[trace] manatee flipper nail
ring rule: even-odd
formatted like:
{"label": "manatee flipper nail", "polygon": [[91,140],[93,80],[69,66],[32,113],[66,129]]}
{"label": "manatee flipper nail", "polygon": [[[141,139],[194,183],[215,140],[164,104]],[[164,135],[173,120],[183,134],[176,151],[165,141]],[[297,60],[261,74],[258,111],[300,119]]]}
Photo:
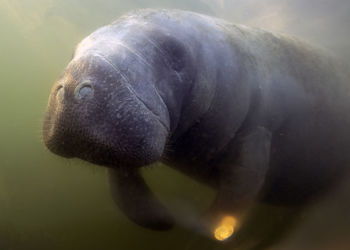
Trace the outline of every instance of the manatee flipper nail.
{"label": "manatee flipper nail", "polygon": [[112,197],[117,205],[129,219],[141,226],[156,230],[168,230],[173,226],[174,220],[168,211],[157,199],[147,185],[138,170],[124,171],[120,169],[110,169],[109,172],[110,185]]}

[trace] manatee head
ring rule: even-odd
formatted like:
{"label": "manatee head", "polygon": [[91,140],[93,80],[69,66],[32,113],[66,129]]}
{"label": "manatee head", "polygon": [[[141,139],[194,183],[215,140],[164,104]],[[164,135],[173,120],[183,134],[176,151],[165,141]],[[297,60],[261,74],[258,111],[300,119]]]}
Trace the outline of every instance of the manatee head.
{"label": "manatee head", "polygon": [[[196,102],[188,101],[196,74],[196,69],[191,53],[187,53],[186,46],[175,36],[171,36],[158,25],[145,24],[130,17],[101,28],[91,34],[78,45],[72,60],[52,88],[43,127],[43,138],[48,149],[61,156],[69,158],[76,157],[98,165],[109,167],[110,184],[112,197],[121,210],[133,221],[142,226],[158,230],[164,230],[173,227],[174,220],[169,212],[157,199],[142,177],[138,168],[168,157],[164,152],[167,143],[171,144],[175,133],[179,127],[181,132],[185,126],[181,126],[181,113]],[[186,124],[192,125],[192,120],[186,120]]]}
{"label": "manatee head", "polygon": [[[69,158],[77,157],[95,164],[111,167],[139,167],[160,160],[167,140],[169,129],[169,117],[166,106],[161,99],[152,83],[141,84],[136,81],[147,81],[146,77],[138,76],[139,72],[144,72],[135,61],[126,61],[128,51],[121,48],[111,55],[108,50],[94,49],[95,46],[86,48],[84,44],[77,48],[76,54],[52,88],[43,127],[43,135],[44,141],[49,150],[61,156]],[[132,71],[132,78],[127,74],[125,69]],[[120,65],[124,66],[124,71],[120,69]]]}

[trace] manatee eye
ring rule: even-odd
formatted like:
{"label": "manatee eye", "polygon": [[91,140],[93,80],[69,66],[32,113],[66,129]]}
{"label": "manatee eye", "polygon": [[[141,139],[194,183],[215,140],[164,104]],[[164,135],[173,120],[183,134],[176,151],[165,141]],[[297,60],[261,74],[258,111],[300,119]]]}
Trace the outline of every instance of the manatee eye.
{"label": "manatee eye", "polygon": [[75,88],[74,94],[75,98],[79,100],[83,98],[92,97],[93,95],[93,88],[91,83],[89,82],[84,82],[80,84]]}
{"label": "manatee eye", "polygon": [[63,86],[64,85],[59,85],[56,90],[56,95],[60,102],[62,102],[64,98],[64,91],[65,93]]}

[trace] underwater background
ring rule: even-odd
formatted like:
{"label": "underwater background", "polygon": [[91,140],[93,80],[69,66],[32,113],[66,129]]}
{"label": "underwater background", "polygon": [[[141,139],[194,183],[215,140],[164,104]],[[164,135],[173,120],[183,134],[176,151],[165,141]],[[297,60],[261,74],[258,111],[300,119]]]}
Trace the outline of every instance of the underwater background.
{"label": "underwater background", "polygon": [[[330,196],[313,205],[297,218],[298,226],[287,236],[279,234],[280,228],[285,228],[284,218],[278,218],[279,209],[260,204],[257,214],[251,221],[237,246],[211,241],[198,233],[179,227],[167,232],[156,232],[144,229],[128,221],[111,200],[105,169],[79,160],[66,160],[53,155],[43,145],[41,131],[43,118],[51,86],[70,60],[76,44],[95,29],[111,22],[131,10],[143,8],[176,8],[194,11],[222,18],[231,21],[296,36],[326,49],[348,63],[350,56],[350,1],[338,0],[286,0],[282,1],[274,0],[133,0],[127,1],[113,0],[0,0],[0,194],[0,250],[63,249],[146,249],[184,249],[250,249],[253,241],[277,241],[272,249],[350,249],[350,186],[346,183],[342,185]],[[214,197],[214,191],[167,167],[159,164],[145,169],[144,175],[154,191],[174,212],[188,219],[205,211]],[[259,249],[265,249],[262,243]]]}

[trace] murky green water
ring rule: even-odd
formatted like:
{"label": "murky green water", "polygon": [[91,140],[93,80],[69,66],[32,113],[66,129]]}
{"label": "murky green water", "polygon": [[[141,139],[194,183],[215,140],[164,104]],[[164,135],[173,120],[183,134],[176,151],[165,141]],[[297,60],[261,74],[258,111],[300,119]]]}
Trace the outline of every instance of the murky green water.
{"label": "murky green water", "polygon": [[[129,10],[147,7],[173,7],[197,11],[215,15],[221,7],[223,16],[229,17],[229,12],[222,1],[211,2],[207,1],[149,1],[135,0],[126,2],[119,0],[102,1],[92,0],[0,0],[0,182],[0,250],[59,249],[179,249],[217,249],[225,247],[208,240],[193,232],[180,228],[176,228],[169,232],[155,232],[141,228],[128,221],[113,203],[110,197],[105,169],[77,160],[69,161],[55,156],[46,150],[41,140],[41,129],[43,116],[51,86],[70,59],[75,45],[83,38],[98,27],[110,22]],[[145,172],[147,179],[160,198],[175,209],[203,212],[214,197],[213,191],[163,166],[155,166]],[[264,217],[269,221],[260,220],[260,225],[270,224],[271,219]],[[237,18],[244,19],[247,13],[243,11]],[[232,13],[237,13],[232,6]],[[275,29],[284,28],[276,25]],[[243,1],[237,1],[241,6]]]}

